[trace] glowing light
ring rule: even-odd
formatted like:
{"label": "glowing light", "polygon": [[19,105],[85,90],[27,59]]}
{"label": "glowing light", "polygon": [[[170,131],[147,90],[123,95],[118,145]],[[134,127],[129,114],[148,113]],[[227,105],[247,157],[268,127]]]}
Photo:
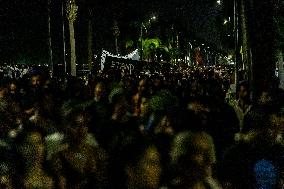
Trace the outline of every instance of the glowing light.
{"label": "glowing light", "polygon": [[221,0],[217,0],[217,4],[220,5],[221,5]]}
{"label": "glowing light", "polygon": [[150,24],[151,22],[152,21],[156,21],[157,17],[156,16],[152,16],[148,21]]}
{"label": "glowing light", "polygon": [[228,23],[229,21],[226,19],[225,18],[223,23],[224,25]]}

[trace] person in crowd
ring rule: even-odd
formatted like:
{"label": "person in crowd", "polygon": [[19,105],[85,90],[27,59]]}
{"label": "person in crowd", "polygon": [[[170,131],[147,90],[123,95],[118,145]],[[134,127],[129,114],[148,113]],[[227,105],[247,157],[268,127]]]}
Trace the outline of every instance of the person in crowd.
{"label": "person in crowd", "polygon": [[46,94],[43,97],[43,93],[38,101],[33,101],[33,99],[25,99],[25,102],[24,102],[22,107],[25,113],[25,118],[23,121],[23,125],[24,129],[30,130],[30,128],[35,128],[39,130],[44,137],[50,134],[57,132],[59,128],[57,128],[56,120],[55,118],[58,111],[55,107],[54,101],[53,101],[52,97]]}
{"label": "person in crowd", "polygon": [[169,188],[178,189],[190,188],[191,189],[207,189],[205,188],[217,189],[222,188],[218,182],[214,177],[213,170],[214,165],[216,162],[215,152],[213,140],[211,136],[204,132],[198,132],[194,133],[192,132],[186,131],[177,134],[174,139],[171,150],[171,160],[173,173],[171,181],[169,184]]}
{"label": "person in crowd", "polygon": [[137,118],[133,116],[130,112],[129,103],[130,99],[130,95],[127,94],[124,89],[119,87],[114,87],[109,95],[109,116],[106,122],[102,126],[96,136],[98,140],[99,144],[106,148],[110,153],[119,145],[121,140],[123,139],[126,134],[134,134],[139,132],[138,122]]}
{"label": "person in crowd", "polygon": [[253,105],[250,99],[250,91],[249,86],[246,82],[242,82],[238,85],[237,92],[237,99],[231,104],[234,109],[236,114],[239,121],[239,132],[236,133],[235,137],[235,141],[241,141],[246,140],[246,139],[248,136],[244,134],[243,129],[244,131],[244,120],[247,115],[252,109]]}
{"label": "person in crowd", "polygon": [[1,81],[0,86],[0,103],[1,107],[5,107],[5,104],[9,103],[7,102],[8,98],[7,93],[7,88],[4,82]]}
{"label": "person in crowd", "polygon": [[7,94],[14,102],[19,103],[20,99],[20,95],[18,85],[19,85],[17,81],[18,80],[10,80],[8,83],[8,92]]}
{"label": "person in crowd", "polygon": [[124,146],[122,146],[118,154],[114,157],[112,157],[112,162],[110,167],[111,177],[112,189],[120,189],[124,188],[131,189],[159,189],[160,179],[162,169],[160,160],[161,158],[160,154],[155,144],[150,140],[146,138],[142,137],[136,137],[126,142]]}
{"label": "person in crowd", "polygon": [[65,137],[66,135],[67,148],[53,155],[51,159],[51,165],[53,172],[57,179],[57,187],[66,189],[103,188],[107,188],[108,181],[107,180],[107,156],[104,150],[98,146],[91,145],[87,142],[88,132],[88,122],[90,118],[86,111],[82,109],[78,108],[74,108],[68,115],[65,115]]}
{"label": "person in crowd", "polygon": [[13,99],[9,97],[8,92],[7,85],[3,84],[0,84],[0,141],[3,140],[3,142],[7,142],[9,143],[11,139],[15,137],[22,128],[20,127],[22,127],[20,122],[22,121],[21,116],[21,111],[18,103],[16,103]]}
{"label": "person in crowd", "polygon": [[278,113],[279,113],[280,109],[278,105],[277,104],[282,102],[277,100],[276,96],[276,91],[272,89],[267,88],[262,90],[261,90],[256,96],[253,106],[244,118],[243,123],[243,127],[242,131],[241,138],[243,142],[248,142],[253,139],[256,134],[256,130],[263,127],[263,124],[267,122],[270,118],[269,118],[271,114]]}
{"label": "person in crowd", "polygon": [[229,104],[233,104],[236,99],[236,89],[235,76],[236,75],[232,74],[230,76],[230,81],[229,83],[230,85],[227,91],[226,92],[225,101]]}
{"label": "person in crowd", "polygon": [[90,132],[96,135],[107,121],[108,117],[109,119],[108,104],[108,100],[107,96],[108,96],[107,88],[105,82],[101,81],[99,81],[94,84],[94,88],[93,86],[91,86],[91,90],[93,90],[92,95],[93,99],[90,100],[90,105],[86,108],[92,116],[91,117],[90,126],[89,128]]}
{"label": "person in crowd", "polygon": [[278,189],[283,188],[284,178],[284,147],[280,140],[279,136],[283,133],[283,122],[279,118],[283,115],[279,114],[270,114],[268,119],[263,120],[257,127],[252,129],[253,134],[248,142],[244,143],[238,143],[227,150],[221,162],[222,166],[220,168],[221,177],[220,178],[225,188],[232,189],[237,189],[246,188],[250,189],[257,188]]}
{"label": "person in crowd", "polygon": [[25,163],[23,170],[22,169],[23,175],[22,184],[22,188],[29,189],[39,188],[46,189],[55,189],[55,184],[54,180],[48,170],[44,165],[45,161],[45,146],[44,141],[42,136],[39,132],[35,131],[32,131],[27,133],[24,139],[24,143],[22,144],[21,153],[23,157],[23,159]]}
{"label": "person in crowd", "polygon": [[[237,89],[237,99],[228,99],[226,104],[225,93],[229,87],[229,80],[233,70],[225,66],[200,67],[174,66],[152,68],[148,66],[130,73],[111,69],[98,72],[87,82],[80,77],[59,78],[54,73],[48,77],[48,69],[32,66],[22,67],[20,74],[14,73],[16,66],[0,66],[0,80],[0,148],[10,149],[14,147],[23,146],[27,149],[34,148],[18,157],[28,163],[25,167],[17,166],[10,171],[10,162],[2,161],[4,166],[0,168],[3,184],[9,187],[10,183],[16,188],[40,187],[46,183],[43,188],[100,188],[104,189],[121,188],[138,188],[153,189],[165,186],[164,188],[219,188],[216,176],[222,181],[223,187],[248,188],[252,186],[258,188],[279,188],[283,180],[281,174],[281,144],[283,147],[283,127],[281,109],[283,105],[283,93],[267,88],[257,95],[256,101],[250,102],[249,86],[245,83],[241,82]],[[42,176],[37,182],[34,178],[33,168]],[[155,142],[147,140],[142,137],[152,137]],[[18,172],[22,176],[19,180],[14,172]],[[214,140],[216,155],[213,155],[214,148],[212,137]],[[243,179],[246,184],[238,185]],[[19,186],[14,182],[18,179]],[[16,160],[11,163],[16,165]]]}
{"label": "person in crowd", "polygon": [[15,151],[10,148],[10,147],[5,146],[4,147],[2,143],[0,146],[0,155],[1,153],[0,160],[0,188],[6,189],[10,189],[19,188],[19,185],[16,184],[19,180],[18,172],[16,168],[18,164],[16,164],[16,161],[19,162],[17,158],[19,158],[15,152]]}
{"label": "person in crowd", "polygon": [[139,129],[142,133],[144,132],[146,127],[147,127],[146,124],[150,122],[147,121],[149,121],[150,115],[151,114],[150,107],[150,96],[146,94],[142,94],[141,99],[141,101],[139,107],[139,117],[138,115],[139,123]]}
{"label": "person in crowd", "polygon": [[88,91],[82,79],[77,77],[71,76],[67,78],[65,93],[66,97],[65,96],[65,101],[70,103],[73,104],[78,104],[83,102],[89,99],[88,92]]}
{"label": "person in crowd", "polygon": [[38,71],[34,71],[36,72],[31,73],[30,80],[30,84],[28,90],[28,95],[32,95],[34,98],[38,98],[41,95],[43,82],[42,77],[42,76]]}
{"label": "person in crowd", "polygon": [[174,116],[176,112],[179,103],[177,97],[173,95],[170,91],[166,90],[162,90],[158,92],[157,91],[156,95],[152,96],[149,102],[150,109],[150,113],[151,112],[147,121],[143,128],[144,132],[152,134],[157,134],[161,133],[171,135],[174,133],[173,127],[174,121]]}
{"label": "person in crowd", "polygon": [[230,106],[223,102],[218,101],[211,97],[196,97],[191,99],[188,104],[187,109],[182,111],[180,121],[181,126],[180,127],[181,131],[187,130],[194,131],[204,131],[212,136],[216,145],[216,152],[217,160],[221,158],[226,148],[230,146],[234,143],[234,137],[235,133],[239,131],[239,123],[234,111]]}
{"label": "person in crowd", "polygon": [[3,135],[3,133],[9,128],[9,124],[8,126],[7,121],[9,121],[9,119],[7,119],[6,114],[7,116],[7,112],[9,105],[7,97],[7,92],[6,92],[7,90],[4,84],[0,83],[0,125],[1,135]]}
{"label": "person in crowd", "polygon": [[107,96],[107,90],[105,85],[104,82],[100,81],[102,82],[97,82],[95,86],[93,96],[94,94],[93,99],[96,102],[101,102],[106,103],[107,99],[106,96],[107,98],[106,94]]}
{"label": "person in crowd", "polygon": [[144,78],[140,80],[137,87],[137,91],[132,97],[132,109],[133,113],[131,113],[135,116],[139,116],[140,112],[140,108],[139,107],[141,102],[141,98],[142,94],[146,93],[146,90],[148,90],[147,86],[147,82],[148,82],[147,78]]}

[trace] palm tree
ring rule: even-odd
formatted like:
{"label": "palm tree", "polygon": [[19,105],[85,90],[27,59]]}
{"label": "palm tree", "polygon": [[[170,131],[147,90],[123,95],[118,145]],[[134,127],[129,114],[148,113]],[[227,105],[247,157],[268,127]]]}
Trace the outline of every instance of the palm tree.
{"label": "palm tree", "polygon": [[150,38],[150,39],[148,38],[144,39],[140,38],[139,40],[140,42],[138,43],[142,44],[143,52],[143,60],[152,61],[156,60],[155,59],[154,56],[156,51],[159,47],[161,43],[160,39],[156,38]]}

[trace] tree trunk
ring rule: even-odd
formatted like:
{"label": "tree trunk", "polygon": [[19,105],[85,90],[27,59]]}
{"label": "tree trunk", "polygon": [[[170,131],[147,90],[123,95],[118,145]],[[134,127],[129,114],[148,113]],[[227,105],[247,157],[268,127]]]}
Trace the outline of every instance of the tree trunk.
{"label": "tree trunk", "polygon": [[120,34],[120,32],[117,21],[115,20],[114,19],[113,29],[112,27],[114,37],[115,39],[115,52],[118,56],[119,53],[118,40],[118,38]]}
{"label": "tree trunk", "polygon": [[247,81],[251,81],[251,56],[250,52],[251,52],[249,41],[248,31],[247,24],[247,18],[245,2],[244,0],[240,0],[240,13],[241,31],[242,35],[241,36],[242,42],[241,40],[242,52],[242,62],[244,69],[245,73],[245,78]]}
{"label": "tree trunk", "polygon": [[116,54],[118,55],[119,54],[118,45],[118,37],[115,37],[115,42]]}
{"label": "tree trunk", "polygon": [[241,67],[241,60],[239,40],[239,9],[239,0],[234,0],[234,34],[234,41],[235,59],[235,84],[238,85],[241,79],[242,79],[240,74],[239,71]]}
{"label": "tree trunk", "polygon": [[52,46],[51,31],[51,0],[48,0],[48,38],[49,54],[49,66],[52,73],[53,73],[53,57]]}
{"label": "tree trunk", "polygon": [[62,24],[62,35],[63,51],[63,59],[64,69],[64,73],[67,74],[67,70],[66,57],[66,51],[65,36],[65,21],[64,17],[65,19],[64,14],[64,3],[62,0],[61,8]]}
{"label": "tree trunk", "polygon": [[76,59],[75,44],[74,28],[74,25],[72,21],[69,21],[69,25],[70,39],[71,55],[71,76],[76,76]]}
{"label": "tree trunk", "polygon": [[93,52],[93,47],[92,45],[93,41],[92,26],[92,22],[90,18],[88,21],[88,40],[87,38],[88,42],[87,41],[88,45],[88,68],[91,72],[92,68]]}
{"label": "tree trunk", "polygon": [[70,41],[71,57],[70,61],[71,71],[71,76],[76,76],[76,60],[75,43],[74,25],[74,23],[76,19],[78,7],[75,2],[75,0],[66,0],[67,2],[67,7],[66,5],[67,10],[67,12],[66,10],[69,25]]}
{"label": "tree trunk", "polygon": [[274,20],[276,11],[275,6],[274,0],[261,0],[263,1],[255,0],[250,0],[250,7],[248,7],[250,11],[249,20],[248,26],[250,34],[250,40],[252,55],[252,70],[253,72],[252,77],[253,91],[254,97],[257,97],[261,91],[266,90],[271,91],[273,87],[276,87],[275,76],[276,54],[276,26]]}

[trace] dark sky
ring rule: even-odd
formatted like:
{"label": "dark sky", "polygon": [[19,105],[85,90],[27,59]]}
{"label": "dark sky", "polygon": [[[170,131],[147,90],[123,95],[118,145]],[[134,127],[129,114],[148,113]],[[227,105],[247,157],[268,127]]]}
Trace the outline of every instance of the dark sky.
{"label": "dark sky", "polygon": [[[119,43],[122,48],[125,38],[131,38],[136,41],[139,36],[139,22],[148,20],[154,14],[157,18],[156,22],[151,25],[151,31],[153,35],[166,38],[170,33],[170,28],[174,26],[175,33],[178,33],[182,38],[191,39],[199,38],[209,42],[220,47],[220,33],[217,26],[220,21],[222,10],[222,6],[217,4],[215,0],[141,0],[137,1],[133,0],[78,0],[77,3],[79,7],[78,17],[75,26],[77,55],[81,61],[86,61],[86,51],[87,19],[90,18],[93,22],[94,49],[97,53],[103,48],[110,51],[114,50],[114,39],[111,28],[114,20],[118,21],[120,32],[120,36]],[[2,0],[0,10],[0,61],[43,63],[48,62],[47,5],[47,0]],[[62,34],[62,26],[61,3],[60,1],[51,0],[52,4],[51,8],[52,12],[51,18],[52,40],[53,45],[54,61],[59,64],[62,60],[62,51],[63,47]],[[66,16],[63,21],[65,21],[67,53],[68,53],[68,28]],[[88,17],[88,11],[91,11],[91,17]]]}

